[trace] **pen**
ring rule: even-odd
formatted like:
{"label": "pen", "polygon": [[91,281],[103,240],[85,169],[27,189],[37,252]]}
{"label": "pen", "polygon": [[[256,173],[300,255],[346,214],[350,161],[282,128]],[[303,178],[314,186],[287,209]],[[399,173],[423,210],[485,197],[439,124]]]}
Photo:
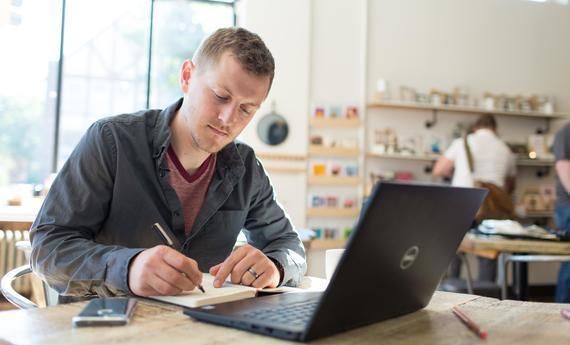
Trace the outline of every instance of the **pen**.
{"label": "pen", "polygon": [[484,340],[486,340],[488,335],[487,332],[481,330],[479,326],[473,321],[464,313],[456,306],[452,307],[452,312],[472,331],[480,338]]}
{"label": "pen", "polygon": [[[159,235],[161,236],[168,246],[180,252],[181,250],[180,246],[173,240],[162,226],[158,223],[154,223],[152,227],[156,230]],[[205,293],[205,291],[201,284],[199,285],[198,286],[199,290]]]}

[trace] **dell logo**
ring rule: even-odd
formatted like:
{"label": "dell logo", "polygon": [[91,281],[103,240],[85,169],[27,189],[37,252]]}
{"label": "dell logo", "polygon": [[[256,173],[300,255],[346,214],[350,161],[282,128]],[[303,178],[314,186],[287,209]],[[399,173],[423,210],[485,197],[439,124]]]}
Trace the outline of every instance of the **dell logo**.
{"label": "dell logo", "polygon": [[405,270],[412,266],[419,254],[419,247],[417,246],[412,246],[405,252],[401,260],[400,265],[401,270]]}

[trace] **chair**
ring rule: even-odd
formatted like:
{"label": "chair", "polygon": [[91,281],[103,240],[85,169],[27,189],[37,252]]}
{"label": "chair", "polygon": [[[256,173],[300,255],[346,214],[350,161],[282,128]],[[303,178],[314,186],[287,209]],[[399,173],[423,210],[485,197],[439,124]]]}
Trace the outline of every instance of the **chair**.
{"label": "chair", "polygon": [[458,278],[443,278],[438,290],[450,292],[474,294],[497,298],[500,296],[500,287],[492,281],[479,281],[473,280],[470,266],[465,253],[459,252],[457,254],[462,264],[466,269],[466,279]]}
{"label": "chair", "polygon": [[[6,299],[8,301],[20,309],[31,309],[40,307],[40,306],[20,294],[13,288],[12,284],[14,280],[29,274],[32,275],[32,289],[37,296],[41,306],[52,306],[58,304],[58,293],[38,278],[33,272],[29,264],[28,264],[12,269],[3,276],[0,281],[0,290]],[[24,251],[27,260],[29,261],[29,254],[31,250],[31,246],[29,241],[19,241],[16,245],[17,249]]]}
{"label": "chair", "polygon": [[0,282],[0,289],[6,300],[21,309],[31,309],[36,308],[39,306],[18,293],[12,286],[12,282],[16,279],[32,272],[32,271],[29,265],[24,265],[11,270],[3,276]]}
{"label": "chair", "polygon": [[498,256],[498,275],[501,286],[501,299],[504,300],[508,298],[508,264],[511,262],[525,263],[538,262],[570,262],[570,255],[538,255],[540,254],[532,255],[503,253],[502,253]]}
{"label": "chair", "polygon": [[443,291],[454,292],[466,292],[470,294],[474,294],[473,285],[473,281],[471,271],[466,257],[464,253],[458,252],[457,255],[461,262],[466,268],[467,278],[466,280],[459,278],[445,278],[441,281],[439,289]]}

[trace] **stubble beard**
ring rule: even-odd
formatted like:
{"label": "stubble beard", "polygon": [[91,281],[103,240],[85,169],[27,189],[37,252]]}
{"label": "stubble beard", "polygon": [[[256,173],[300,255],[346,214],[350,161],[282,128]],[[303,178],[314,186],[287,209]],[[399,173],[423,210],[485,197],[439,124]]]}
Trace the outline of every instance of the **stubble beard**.
{"label": "stubble beard", "polygon": [[[207,138],[201,138],[195,131],[191,130],[190,131],[191,143],[195,149],[211,154],[217,153],[227,145],[231,140],[227,143],[221,142],[214,140],[212,141],[211,145],[207,145],[202,139],[209,139]],[[212,131],[205,125],[204,130],[205,132]]]}
{"label": "stubble beard", "polygon": [[[218,152],[230,143],[234,138],[225,142],[214,139],[215,135],[210,133],[211,129],[207,126],[210,124],[194,123],[189,119],[192,117],[198,117],[198,110],[194,106],[190,105],[188,115],[184,117],[184,122],[190,136],[190,143],[195,150],[201,151],[209,154],[213,154]],[[221,129],[229,133],[229,128],[222,127]],[[202,128],[203,133],[199,132]],[[213,136],[210,142],[210,136]],[[207,145],[209,141],[211,145]]]}
{"label": "stubble beard", "polygon": [[204,145],[203,144],[198,136],[191,130],[190,132],[191,142],[192,146],[197,150],[211,154],[216,152],[210,149]]}

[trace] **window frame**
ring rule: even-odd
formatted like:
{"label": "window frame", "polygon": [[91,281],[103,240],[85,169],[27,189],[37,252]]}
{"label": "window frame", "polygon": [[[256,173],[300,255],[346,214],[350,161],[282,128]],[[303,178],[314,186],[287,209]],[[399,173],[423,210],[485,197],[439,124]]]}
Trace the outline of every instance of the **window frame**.
{"label": "window frame", "polygon": [[[64,52],[65,36],[65,20],[67,0],[62,0],[61,10],[59,55],[57,71],[54,122],[54,133],[52,164],[51,169],[52,173],[56,173],[58,169],[58,155],[60,147],[60,134],[61,106],[63,83]],[[148,109],[150,105],[152,65],[152,57],[154,25],[154,6],[156,1],[169,1],[167,0],[146,0],[150,1],[149,22],[147,33],[148,46],[147,63],[147,70],[145,104]],[[189,3],[196,2],[212,4],[218,6],[226,6],[231,8],[233,13],[233,21],[232,25],[235,26],[237,22],[236,5],[237,0],[184,0]]]}

